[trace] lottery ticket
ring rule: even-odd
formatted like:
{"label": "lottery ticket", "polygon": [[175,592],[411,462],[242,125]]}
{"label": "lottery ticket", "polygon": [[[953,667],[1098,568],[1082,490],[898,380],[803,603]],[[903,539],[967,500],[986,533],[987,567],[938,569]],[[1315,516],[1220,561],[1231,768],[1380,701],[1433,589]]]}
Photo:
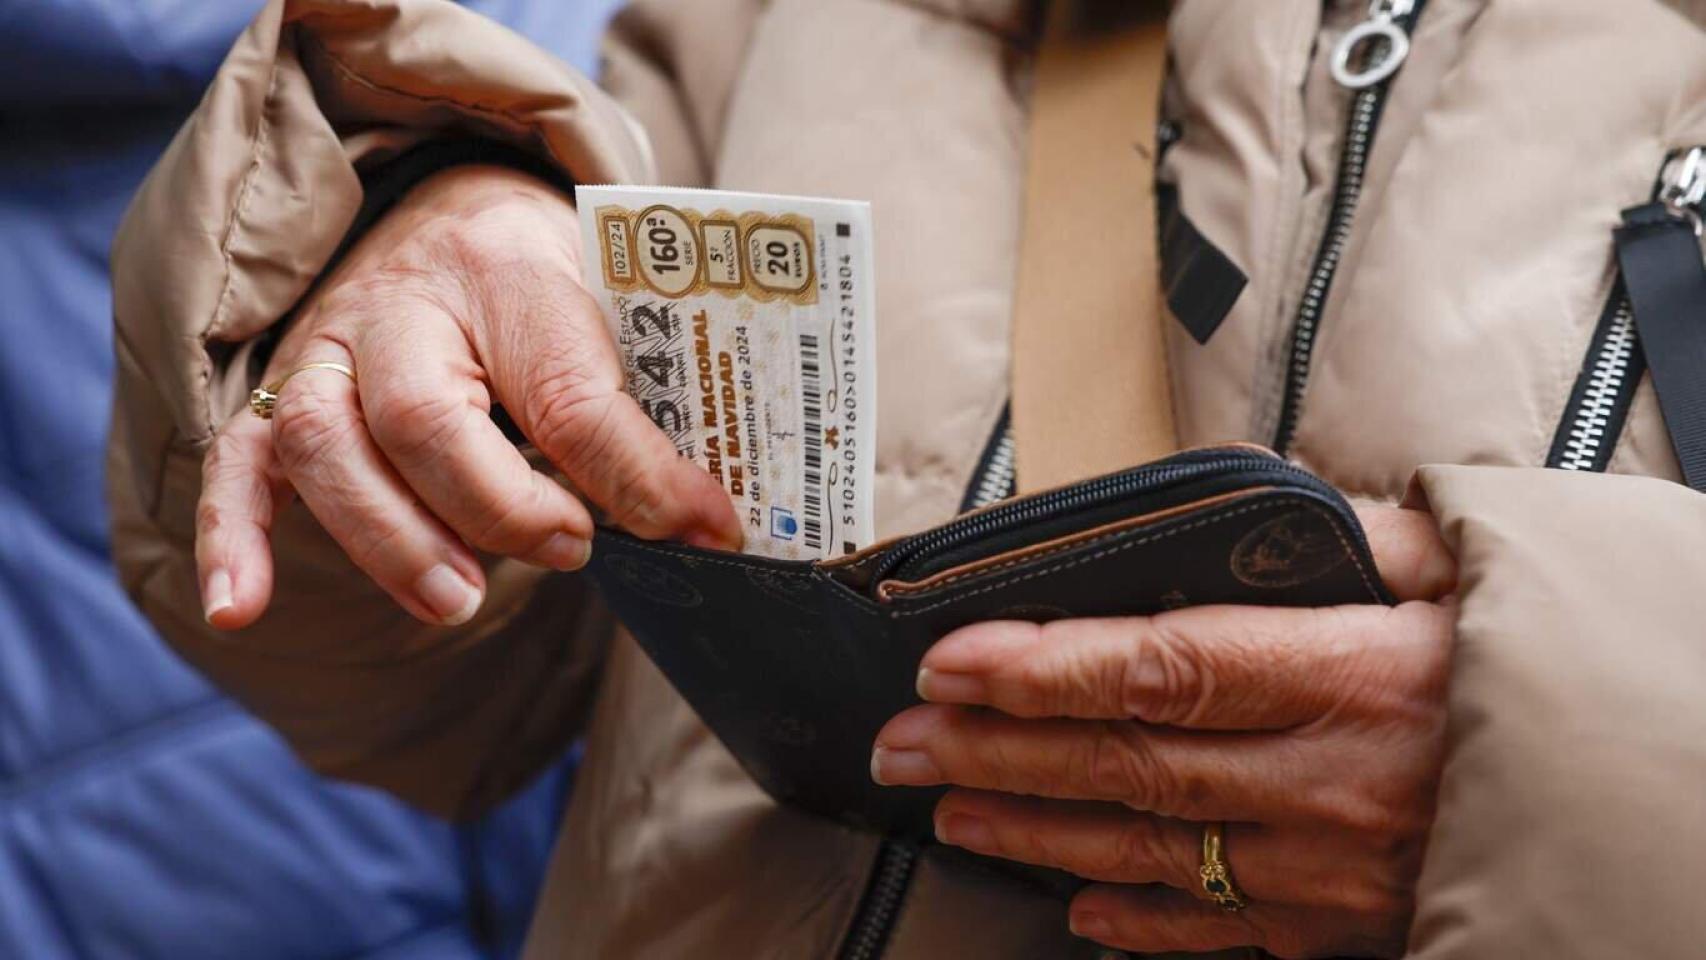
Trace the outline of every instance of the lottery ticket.
{"label": "lottery ticket", "polygon": [[876,382],[873,254],[869,205],[859,202],[657,187],[579,186],[576,193],[587,259],[585,282],[601,306],[624,363],[627,390],[682,454],[704,468],[726,489],[746,529],[746,552],[785,559],[816,560],[853,552],[872,541]]}

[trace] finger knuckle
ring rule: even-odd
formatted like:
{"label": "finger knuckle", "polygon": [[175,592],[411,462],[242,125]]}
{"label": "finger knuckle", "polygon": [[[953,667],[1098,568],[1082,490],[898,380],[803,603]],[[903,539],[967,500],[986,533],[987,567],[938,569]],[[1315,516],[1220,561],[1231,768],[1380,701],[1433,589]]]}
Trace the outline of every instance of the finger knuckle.
{"label": "finger knuckle", "polygon": [[1115,843],[1108,845],[1112,856],[1109,865],[1109,878],[1129,882],[1147,882],[1193,876],[1196,868],[1182,864],[1177,851],[1173,849],[1168,837],[1155,821],[1149,818],[1138,817],[1132,820],[1118,835]]}
{"label": "finger knuckle", "polygon": [[[390,565],[389,560],[400,553],[397,547],[403,536],[402,530],[395,525],[375,518],[372,522],[356,525],[345,533],[342,544],[348,557],[359,568],[378,578]],[[404,575],[404,580],[411,579],[408,575]]]}
{"label": "finger knuckle", "polygon": [[1386,835],[1394,829],[1394,811],[1390,802],[1390,791],[1383,785],[1371,782],[1364,774],[1351,779],[1343,779],[1333,783],[1317,784],[1319,788],[1310,792],[1311,799],[1305,802],[1304,814],[1311,819],[1343,829],[1370,836]]}
{"label": "finger knuckle", "polygon": [[1072,715],[1071,704],[1084,702],[1094,689],[1082,659],[1074,654],[1071,632],[1073,625],[1068,621],[1056,621],[1038,626],[1026,624],[1028,628],[1039,631],[1038,642],[1027,646],[1028,653],[1011,662],[1011,703],[1005,704],[1008,710],[1018,716],[1033,717]]}
{"label": "finger knuckle", "polygon": [[437,262],[452,265],[466,280],[483,281],[505,277],[520,269],[525,269],[537,245],[524,241],[526,234],[513,208],[502,204],[485,204],[434,220],[420,234],[429,255]]}
{"label": "finger knuckle", "polygon": [[[1371,759],[1354,763],[1354,772],[1337,776],[1332,783],[1319,783],[1313,793],[1313,820],[1355,832],[1374,842],[1382,838],[1393,843],[1406,842],[1412,838],[1425,835],[1433,820],[1432,801],[1435,783],[1431,777],[1419,776],[1401,765]],[[1411,749],[1401,745],[1385,745],[1378,749],[1394,753],[1407,752]]]}
{"label": "finger knuckle", "polygon": [[391,459],[406,464],[429,462],[443,455],[461,435],[467,420],[468,407],[465,398],[449,386],[410,381],[402,381],[374,391],[373,401],[367,415],[370,430]]}
{"label": "finger knuckle", "polygon": [[1154,749],[1128,724],[1117,722],[1104,722],[1089,740],[1084,761],[1086,782],[1095,795],[1146,809],[1176,792],[1170,771],[1160,761]]}
{"label": "finger knuckle", "polygon": [[1117,685],[1120,703],[1128,714],[1150,724],[1176,724],[1188,722],[1201,711],[1210,685],[1205,665],[1187,653],[1189,644],[1163,616],[1140,622],[1132,655],[1124,659],[1112,681]]}
{"label": "finger knuckle", "polygon": [[204,455],[203,462],[203,472],[204,484],[219,483],[230,479],[243,468],[249,459],[240,441],[227,429],[214,434]]}
{"label": "finger knuckle", "polygon": [[273,418],[274,442],[280,462],[289,473],[306,468],[323,457],[336,455],[347,447],[355,423],[348,413],[322,394],[310,389],[301,389],[280,400]]}
{"label": "finger knuckle", "polygon": [[1405,890],[1366,876],[1346,878],[1331,895],[1331,906],[1345,912],[1365,917],[1391,919],[1408,915],[1412,903],[1410,894]]}
{"label": "finger knuckle", "polygon": [[463,532],[473,546],[482,551],[499,554],[514,554],[536,546],[541,536],[534,521],[542,514],[541,494],[532,486],[489,496],[479,507]]}
{"label": "finger knuckle", "polygon": [[1029,825],[1015,836],[990,852],[995,855],[1063,869],[1084,875],[1083,867],[1074,867],[1076,859],[1074,850],[1052,831],[1037,825]]}
{"label": "finger knuckle", "polygon": [[645,537],[665,532],[668,501],[663,492],[663,477],[657,470],[634,470],[616,473],[622,458],[617,455],[617,445],[623,441],[617,406],[627,399],[621,393],[569,388],[551,390],[537,400],[533,421],[541,432],[539,442],[560,465],[597,480],[597,485],[606,491],[602,506],[623,521],[632,531]]}
{"label": "finger knuckle", "polygon": [[573,364],[563,364],[558,370],[533,378],[524,410],[525,419],[538,433],[537,441],[557,459],[583,464],[595,464],[607,454],[616,438],[615,394],[588,389],[588,383]]}
{"label": "finger knuckle", "polygon": [[208,537],[218,536],[231,526],[231,521],[227,509],[224,505],[204,497],[196,506],[195,525],[199,536]]}
{"label": "finger knuckle", "polygon": [[[965,756],[966,771],[975,782],[990,789],[1021,795],[1031,795],[1044,793],[1046,774],[1040,770],[1036,758],[1027,750],[1012,743],[1008,738],[999,736],[983,738],[977,736],[977,719],[968,722],[963,714],[950,714],[948,725],[956,740],[976,744]],[[951,764],[961,761],[948,753],[941,758]]]}

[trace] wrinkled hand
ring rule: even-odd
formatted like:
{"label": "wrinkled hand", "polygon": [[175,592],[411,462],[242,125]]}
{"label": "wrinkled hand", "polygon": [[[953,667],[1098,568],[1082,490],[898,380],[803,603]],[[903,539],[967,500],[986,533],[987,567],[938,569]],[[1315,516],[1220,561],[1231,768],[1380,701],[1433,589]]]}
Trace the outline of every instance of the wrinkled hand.
{"label": "wrinkled hand", "polygon": [[531,442],[591,501],[636,535],[731,547],[740,544],[741,529],[726,496],[710,476],[677,455],[668,439],[623,391],[622,369],[595,302],[580,285],[582,254],[574,209],[559,193],[520,172],[470,165],[445,171],[416,187],[364,238],[306,304],[271,360],[265,383],[317,360],[353,367],[360,387],[333,370],[311,370],[289,379],[268,422],[242,411],[223,425],[207,454],[197,522],[197,561],[208,621],[221,629],[245,627],[264,612],[274,588],[269,532],[275,512],[297,495],[354,562],[416,618],[431,624],[459,624],[471,618],[483,599],[485,580],[475,550],[568,571],[588,560],[593,517],[576,496],[531,466],[490,417],[494,401],[502,404]]}
{"label": "wrinkled hand", "polygon": [[[1382,574],[1404,605],[1305,609],[1206,607],[1135,618],[974,625],[943,638],[923,659],[918,690],[930,702],[895,717],[877,737],[872,773],[881,784],[956,785],[934,815],[938,839],[984,854],[1063,869],[1093,881],[1070,905],[1073,931],[1108,945],[1142,952],[1199,951],[1255,945],[1282,956],[1398,956],[1403,950],[1442,763],[1446,681],[1454,623],[1455,564],[1426,513],[1371,506],[1360,511]],[[1202,824],[1227,820],[1224,857],[1251,905],[1230,914],[1205,899],[1200,878]]]}

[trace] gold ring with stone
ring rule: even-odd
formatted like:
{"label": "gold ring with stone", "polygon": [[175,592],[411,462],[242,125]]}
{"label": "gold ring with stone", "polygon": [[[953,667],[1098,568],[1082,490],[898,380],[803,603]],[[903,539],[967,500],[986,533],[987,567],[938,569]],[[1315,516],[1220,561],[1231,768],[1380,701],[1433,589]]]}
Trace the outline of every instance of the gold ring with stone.
{"label": "gold ring with stone", "polygon": [[264,420],[272,418],[278,397],[287,382],[298,374],[312,370],[327,370],[339,373],[356,383],[356,375],[352,368],[344,364],[330,361],[319,361],[306,364],[297,368],[276,381],[256,388],[251,392],[249,403],[250,410],[257,417]]}
{"label": "gold ring with stone", "polygon": [[1224,858],[1224,822],[1206,823],[1203,830],[1201,877],[1202,888],[1209,898],[1228,912],[1236,912],[1246,907],[1248,902],[1234,880],[1229,865]]}

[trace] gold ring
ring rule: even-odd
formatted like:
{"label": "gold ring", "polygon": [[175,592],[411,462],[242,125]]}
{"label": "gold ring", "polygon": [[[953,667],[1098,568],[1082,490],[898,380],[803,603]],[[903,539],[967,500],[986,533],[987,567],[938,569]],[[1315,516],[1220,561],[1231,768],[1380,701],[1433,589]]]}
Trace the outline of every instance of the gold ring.
{"label": "gold ring", "polygon": [[264,420],[272,418],[279,394],[287,382],[293,377],[301,373],[312,370],[330,370],[341,374],[356,382],[356,375],[352,368],[344,364],[330,361],[320,361],[306,364],[297,368],[275,382],[258,387],[251,392],[249,403],[250,410],[257,417]]}
{"label": "gold ring", "polygon": [[1224,822],[1206,823],[1203,829],[1201,879],[1203,889],[1210,899],[1227,911],[1235,912],[1247,907],[1247,900],[1233,878],[1229,865],[1224,858]]}

